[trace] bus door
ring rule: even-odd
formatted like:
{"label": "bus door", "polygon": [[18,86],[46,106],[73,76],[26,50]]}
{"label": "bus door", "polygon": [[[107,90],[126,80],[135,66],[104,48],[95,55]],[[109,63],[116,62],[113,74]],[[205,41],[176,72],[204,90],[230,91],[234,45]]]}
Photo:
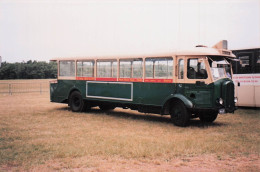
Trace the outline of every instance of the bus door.
{"label": "bus door", "polygon": [[208,75],[208,71],[209,69],[206,62],[206,58],[204,57],[187,57],[186,60],[186,67],[185,65],[186,71],[184,76],[185,82],[185,96],[201,107],[207,107],[212,106],[211,103],[212,95],[211,90],[208,86],[207,84],[209,84],[210,80]]}
{"label": "bus door", "polygon": [[238,96],[238,100],[237,105],[240,106],[248,106],[255,107],[256,105],[255,93],[254,78],[251,77],[255,76],[253,74],[253,52],[242,52],[237,54],[237,57],[240,61],[240,63],[235,66],[234,69],[234,80],[236,84],[235,85],[235,92],[237,98]]}

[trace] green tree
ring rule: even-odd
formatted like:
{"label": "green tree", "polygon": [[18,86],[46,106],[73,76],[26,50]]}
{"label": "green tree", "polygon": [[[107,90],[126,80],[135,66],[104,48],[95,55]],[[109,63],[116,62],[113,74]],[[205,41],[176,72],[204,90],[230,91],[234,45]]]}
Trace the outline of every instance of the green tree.
{"label": "green tree", "polygon": [[16,63],[11,63],[3,62],[1,67],[0,70],[0,79],[39,79],[56,78],[57,76],[57,66],[56,62],[48,62],[50,63],[44,62],[39,62],[30,60],[25,63],[26,62]]}

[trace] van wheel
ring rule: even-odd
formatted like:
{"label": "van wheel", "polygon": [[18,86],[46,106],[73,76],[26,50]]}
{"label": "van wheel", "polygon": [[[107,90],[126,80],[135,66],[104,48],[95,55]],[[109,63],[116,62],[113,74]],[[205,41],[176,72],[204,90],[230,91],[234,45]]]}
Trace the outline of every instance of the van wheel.
{"label": "van wheel", "polygon": [[74,91],[70,94],[69,101],[70,109],[74,112],[82,112],[86,110],[86,104],[81,95],[79,91]]}
{"label": "van wheel", "polygon": [[199,114],[199,117],[202,122],[206,122],[211,123],[216,120],[217,116],[218,116],[218,112],[216,111],[207,111],[209,112],[204,112]]}
{"label": "van wheel", "polygon": [[190,111],[186,108],[183,102],[179,101],[175,102],[172,106],[170,110],[171,119],[174,125],[184,127],[188,125],[190,120],[191,115]]}
{"label": "van wheel", "polygon": [[99,105],[99,108],[103,111],[107,111],[115,109],[115,107],[110,105]]}

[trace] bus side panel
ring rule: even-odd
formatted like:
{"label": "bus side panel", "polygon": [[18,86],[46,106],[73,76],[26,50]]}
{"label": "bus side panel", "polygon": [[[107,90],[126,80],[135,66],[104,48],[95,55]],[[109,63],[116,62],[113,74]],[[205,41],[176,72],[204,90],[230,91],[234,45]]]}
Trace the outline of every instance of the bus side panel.
{"label": "bus side panel", "polygon": [[175,84],[171,83],[141,83],[137,82],[133,83],[131,82],[103,82],[91,81],[87,81],[86,88],[86,98],[91,100],[95,100],[111,102],[126,103],[139,104],[146,105],[159,106],[163,106],[163,103],[167,97],[175,92]]}
{"label": "bus side panel", "polygon": [[[60,102],[60,103],[68,101],[67,100],[71,89],[75,88],[75,81],[71,80],[58,80],[58,83],[52,84],[51,87],[51,101],[54,102]],[[81,84],[76,84],[79,85]]]}
{"label": "bus side panel", "polygon": [[209,108],[213,106],[212,102],[213,96],[213,92],[211,86],[205,85],[198,86],[195,84],[186,84],[184,85],[185,91],[184,95],[189,99],[192,101],[196,108]]}
{"label": "bus side panel", "polygon": [[260,86],[258,85],[256,86],[255,87],[255,99],[256,107],[260,107]]}
{"label": "bus side panel", "polygon": [[103,82],[91,81],[87,81],[86,84],[86,96],[87,98],[104,99],[112,100],[125,101],[132,101],[133,99],[133,83],[119,82]]}
{"label": "bus side panel", "polygon": [[163,106],[163,103],[168,96],[175,93],[175,83],[134,83],[134,94],[133,98],[134,98],[133,102],[137,104],[151,105],[156,106]]}
{"label": "bus side panel", "polygon": [[241,85],[240,87],[236,86],[236,94],[238,98],[238,102],[235,104],[238,106],[244,106],[255,107],[255,101],[254,96],[255,98],[254,90],[254,86],[252,85]]}

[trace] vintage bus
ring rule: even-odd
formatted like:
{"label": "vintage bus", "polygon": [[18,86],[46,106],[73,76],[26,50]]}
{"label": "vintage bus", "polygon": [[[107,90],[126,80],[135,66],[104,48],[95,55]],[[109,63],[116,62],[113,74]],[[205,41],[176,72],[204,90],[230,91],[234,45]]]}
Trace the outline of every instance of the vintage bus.
{"label": "vintage bus", "polygon": [[240,62],[233,62],[232,65],[234,74],[233,76],[233,80],[235,84],[236,91],[235,93],[238,98],[237,106],[254,107],[260,107],[260,47],[258,48],[254,48],[242,49],[232,50],[232,51],[236,56],[239,61]]}
{"label": "vintage bus", "polygon": [[57,58],[52,60],[57,62],[58,66],[58,77],[56,82],[50,84],[50,102],[67,103],[73,112],[81,112],[97,106],[102,110],[111,110],[116,107],[127,108],[141,112],[165,115],[171,115],[172,122],[178,126],[187,126],[191,118],[199,117],[202,122],[212,122],[217,118],[218,114],[234,112],[236,99],[234,95],[234,85],[228,74],[225,67],[217,67],[217,64],[224,62],[230,64],[229,61],[235,58],[231,51],[225,49],[226,41],[222,41],[212,48],[208,48],[204,46],[198,46],[192,50],[180,52],[155,55],[144,55],[119,57],[71,58]]}

